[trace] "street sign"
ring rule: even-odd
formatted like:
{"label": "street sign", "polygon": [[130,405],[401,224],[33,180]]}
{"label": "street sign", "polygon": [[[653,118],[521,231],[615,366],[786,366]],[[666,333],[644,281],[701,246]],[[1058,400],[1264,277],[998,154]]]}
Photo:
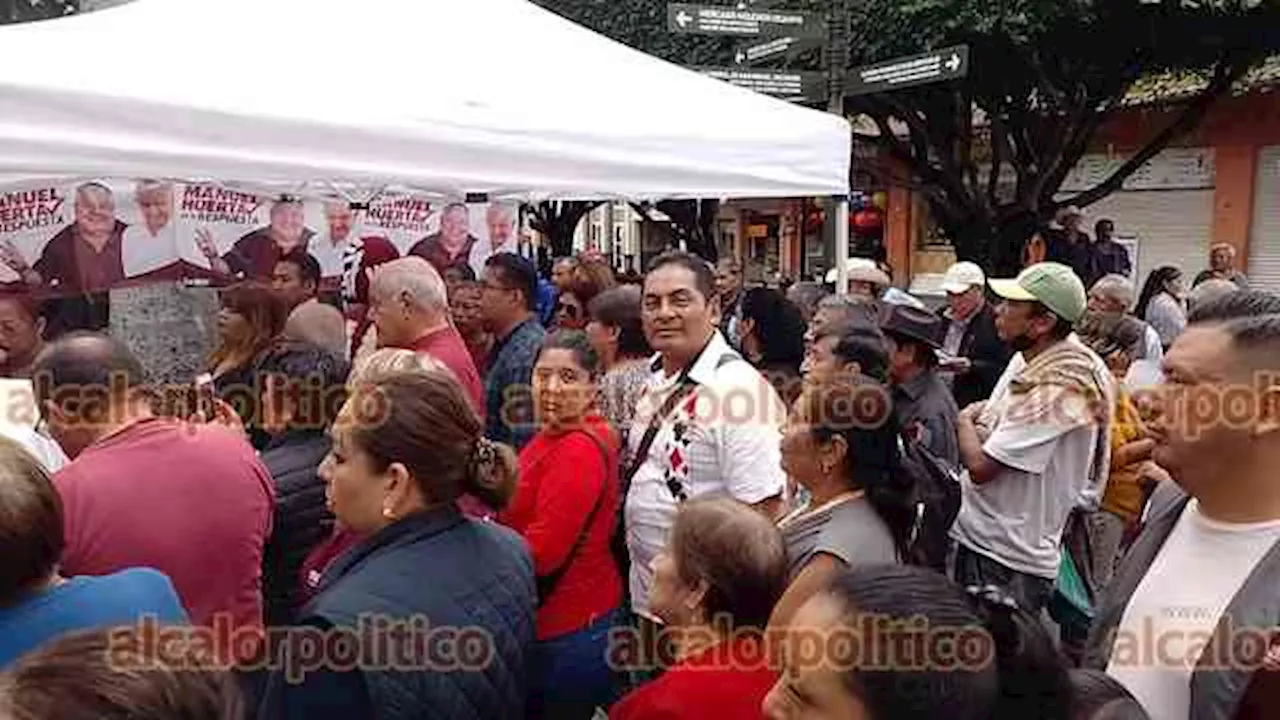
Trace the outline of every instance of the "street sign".
{"label": "street sign", "polygon": [[668,28],[670,32],[680,34],[729,35],[744,37],[764,37],[791,36],[816,39],[825,37],[827,30],[825,19],[821,14],[779,10],[760,10],[736,7],[673,3],[668,5]]}
{"label": "street sign", "polygon": [[736,65],[751,65],[786,54],[794,48],[798,47],[801,43],[800,39],[792,36],[788,36],[759,43],[747,44],[736,50],[734,60]]}
{"label": "street sign", "polygon": [[804,101],[813,101],[825,99],[827,94],[825,73],[805,71],[750,70],[738,68],[696,67],[697,71],[720,80],[761,93],[786,99]]}
{"label": "street sign", "polygon": [[846,94],[853,96],[892,91],[902,88],[956,79],[966,76],[969,70],[969,48],[964,44],[916,56],[901,58],[856,69],[851,74],[846,83]]}

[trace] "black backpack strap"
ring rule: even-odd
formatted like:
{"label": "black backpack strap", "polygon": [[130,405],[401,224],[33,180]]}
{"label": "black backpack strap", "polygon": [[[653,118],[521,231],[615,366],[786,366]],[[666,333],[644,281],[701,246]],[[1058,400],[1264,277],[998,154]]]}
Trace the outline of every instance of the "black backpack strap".
{"label": "black backpack strap", "polygon": [[602,457],[605,473],[601,488],[590,512],[570,551],[560,565],[549,573],[536,578],[539,599],[540,603],[549,598],[581,550],[592,528],[607,495],[610,485],[610,477],[615,472],[609,461],[609,450],[604,441],[593,432],[586,429],[576,431],[588,436],[597,445]]}

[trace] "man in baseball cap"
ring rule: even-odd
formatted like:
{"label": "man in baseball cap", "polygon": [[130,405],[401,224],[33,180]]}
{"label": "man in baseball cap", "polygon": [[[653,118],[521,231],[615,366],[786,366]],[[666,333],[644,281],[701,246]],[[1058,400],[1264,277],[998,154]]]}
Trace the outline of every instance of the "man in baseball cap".
{"label": "man in baseball cap", "polygon": [[951,389],[957,405],[961,408],[989,397],[1012,354],[1008,345],[1001,340],[996,330],[994,308],[987,302],[986,291],[987,280],[982,268],[971,262],[958,262],[949,268],[943,279],[942,288],[947,293],[947,307],[943,314],[943,334],[941,364],[944,380]]}
{"label": "man in baseball cap", "polygon": [[1043,262],[1028,267],[1013,279],[991,279],[989,284],[993,292],[1005,301],[1008,312],[1001,312],[998,325],[1004,324],[1000,334],[1016,351],[1026,353],[1045,341],[1065,339],[1086,310],[1087,296],[1083,283],[1070,266],[1052,262]]}
{"label": "man in baseball cap", "polygon": [[996,321],[999,336],[1017,350],[988,401],[968,406],[956,421],[962,462],[968,473],[962,483],[963,503],[951,531],[958,545],[952,570],[960,585],[996,585],[1004,588],[1023,609],[1035,615],[1048,603],[1058,574],[1064,533],[1070,516],[1080,503],[1095,501],[1108,476],[1110,459],[1110,418],[1115,389],[1107,365],[1074,336],[1073,327],[1086,310],[1086,293],[1082,282],[1070,267],[1055,263],[1036,263],[1013,279],[989,281],[990,288],[1002,299]]}

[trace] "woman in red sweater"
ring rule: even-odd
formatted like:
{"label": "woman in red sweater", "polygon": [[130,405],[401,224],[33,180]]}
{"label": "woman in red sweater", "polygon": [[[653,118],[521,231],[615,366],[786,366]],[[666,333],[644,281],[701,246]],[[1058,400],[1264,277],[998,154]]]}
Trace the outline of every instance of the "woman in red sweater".
{"label": "woman in red sweater", "polygon": [[[737,720],[762,717],[761,704],[778,677],[762,634],[771,612],[786,585],[787,559],[781,534],[768,517],[729,497],[713,496],[686,501],[676,515],[667,549],[654,560],[654,582],[650,592],[650,609],[660,617],[676,654],[676,664],[654,681],[628,694],[609,713],[610,720]],[[626,649],[616,645],[610,650],[613,657],[634,658],[636,648]]]}
{"label": "woman in red sweater", "polygon": [[618,623],[623,595],[622,581],[610,550],[610,540],[615,528],[618,503],[618,444],[608,423],[595,412],[594,403],[598,359],[582,331],[559,331],[546,338],[532,372],[532,387],[540,430],[519,455],[520,484],[510,507],[498,519],[523,535],[532,551],[538,581],[540,602],[536,620],[538,641],[531,667],[528,718],[591,718],[597,706],[607,705],[613,698],[613,674],[606,660],[610,630]]}

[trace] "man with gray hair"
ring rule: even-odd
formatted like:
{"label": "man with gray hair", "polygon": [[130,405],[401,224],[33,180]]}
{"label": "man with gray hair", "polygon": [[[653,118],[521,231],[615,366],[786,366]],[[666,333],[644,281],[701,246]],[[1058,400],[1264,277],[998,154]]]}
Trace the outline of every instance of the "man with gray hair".
{"label": "man with gray hair", "polygon": [[346,335],[346,320],[338,309],[325,303],[312,301],[303,303],[294,309],[287,319],[284,331],[286,338],[318,347],[325,350],[335,357],[344,360],[348,360],[348,347]]}
{"label": "man with gray hair", "polygon": [[1191,290],[1188,296],[1188,314],[1198,307],[1204,306],[1224,296],[1229,295],[1242,289],[1234,281],[1220,278],[1210,278],[1199,283]]}
{"label": "man with gray hair", "polygon": [[[1134,284],[1124,275],[1110,274],[1098,279],[1090,289],[1088,297],[1088,311],[1097,314],[1121,315],[1130,314],[1136,297]],[[1134,358],[1125,380],[1126,387],[1132,390],[1147,388],[1157,384],[1161,378],[1160,367],[1163,356],[1163,348],[1158,334],[1152,326],[1135,317],[1143,325],[1142,355]]]}
{"label": "man with gray hair", "polygon": [[479,374],[461,336],[450,323],[446,289],[443,279],[432,263],[422,257],[410,256],[384,264],[375,271],[370,288],[368,316],[376,328],[379,347],[398,347],[429,355],[440,361],[454,373],[480,415],[484,415],[484,396]]}
{"label": "man with gray hair", "polygon": [[817,337],[836,327],[847,328],[859,328],[879,330],[878,304],[858,296],[848,295],[828,295],[819,302],[816,311],[811,319],[804,339],[807,349]]}

